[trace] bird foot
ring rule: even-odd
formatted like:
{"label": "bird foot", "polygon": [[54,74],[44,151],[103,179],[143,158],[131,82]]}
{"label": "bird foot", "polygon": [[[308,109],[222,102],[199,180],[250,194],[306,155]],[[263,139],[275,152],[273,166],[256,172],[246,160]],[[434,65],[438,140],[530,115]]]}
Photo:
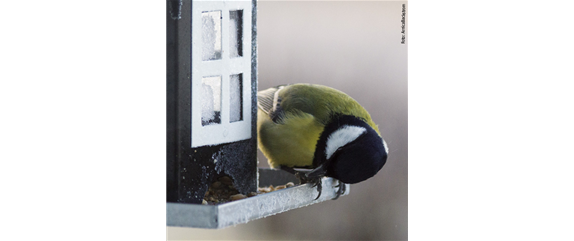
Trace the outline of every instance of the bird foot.
{"label": "bird foot", "polygon": [[317,187],[318,195],[315,199],[316,200],[321,196],[322,190],[322,182],[321,178],[317,178],[313,180],[310,182],[314,184],[313,185],[312,187]]}
{"label": "bird foot", "polygon": [[335,187],[339,187],[338,188],[336,195],[332,200],[337,200],[344,192],[345,194],[346,189],[346,185],[340,181],[338,181],[339,184]]}

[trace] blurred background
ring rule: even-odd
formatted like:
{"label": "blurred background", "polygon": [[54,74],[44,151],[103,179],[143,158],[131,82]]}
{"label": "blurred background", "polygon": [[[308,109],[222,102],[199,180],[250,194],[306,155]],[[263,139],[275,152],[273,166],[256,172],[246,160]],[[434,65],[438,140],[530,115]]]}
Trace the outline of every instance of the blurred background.
{"label": "blurred background", "polygon": [[[219,230],[167,227],[168,240],[225,239],[286,239],[339,240],[362,239],[387,240],[406,240],[408,228],[408,193],[407,88],[407,59],[408,33],[405,44],[401,44],[401,25],[402,5],[407,1],[369,1],[361,2],[319,1],[315,2],[297,1],[259,1],[258,6],[258,74],[260,90],[281,84],[296,83],[310,83],[326,85],[340,90],[350,95],[368,110],[391,150],[386,164],[378,174],[369,180],[351,186],[350,194],[335,201],[329,201],[297,209],[255,221]],[[259,151],[259,167],[268,167],[267,160]]]}

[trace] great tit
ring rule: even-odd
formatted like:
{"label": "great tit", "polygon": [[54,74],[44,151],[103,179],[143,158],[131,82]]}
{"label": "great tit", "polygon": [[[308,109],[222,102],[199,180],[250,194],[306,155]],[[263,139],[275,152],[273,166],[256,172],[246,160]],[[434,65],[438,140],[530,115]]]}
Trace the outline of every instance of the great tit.
{"label": "great tit", "polygon": [[[369,114],[358,102],[343,92],[326,86],[310,84],[294,84],[274,87],[258,92],[258,117],[257,121],[258,147],[268,159],[268,163],[272,168],[285,170],[294,174],[304,183],[312,183],[317,187],[320,197],[322,188],[320,179],[325,176],[337,179],[340,185],[335,200],[345,191],[345,183],[352,184],[361,182],[375,175],[383,166],[386,162],[388,151],[387,145]],[[295,171],[294,168],[313,169],[308,172]]]}

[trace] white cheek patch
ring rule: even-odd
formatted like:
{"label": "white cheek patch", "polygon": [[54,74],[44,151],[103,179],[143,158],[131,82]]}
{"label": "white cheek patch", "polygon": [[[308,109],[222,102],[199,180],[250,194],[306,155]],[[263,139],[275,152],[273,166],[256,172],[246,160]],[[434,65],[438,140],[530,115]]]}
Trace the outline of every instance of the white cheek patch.
{"label": "white cheek patch", "polygon": [[389,154],[389,150],[387,144],[383,138],[383,145],[385,149],[387,156]]}
{"label": "white cheek patch", "polygon": [[327,140],[325,153],[328,160],[332,156],[337,149],[353,141],[366,131],[364,127],[354,126],[345,125],[335,131],[329,136]]}

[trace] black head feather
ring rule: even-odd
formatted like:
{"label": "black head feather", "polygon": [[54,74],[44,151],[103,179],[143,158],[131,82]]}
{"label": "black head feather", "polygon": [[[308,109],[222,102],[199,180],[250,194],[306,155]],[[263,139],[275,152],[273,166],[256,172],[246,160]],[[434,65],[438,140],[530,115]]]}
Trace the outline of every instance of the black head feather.
{"label": "black head feather", "polygon": [[[383,166],[386,162],[387,156],[387,152],[382,139],[373,128],[368,125],[364,120],[353,116],[345,115],[342,115],[333,117],[331,122],[327,124],[317,143],[313,164],[313,168],[323,164],[326,170],[326,176],[335,178],[345,183],[357,183],[365,180],[375,175]],[[327,147],[329,138],[335,131],[350,127],[359,127],[355,129],[364,130],[353,140],[340,147],[334,151],[332,147]],[[329,157],[327,152],[332,152]]]}

